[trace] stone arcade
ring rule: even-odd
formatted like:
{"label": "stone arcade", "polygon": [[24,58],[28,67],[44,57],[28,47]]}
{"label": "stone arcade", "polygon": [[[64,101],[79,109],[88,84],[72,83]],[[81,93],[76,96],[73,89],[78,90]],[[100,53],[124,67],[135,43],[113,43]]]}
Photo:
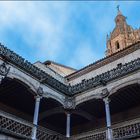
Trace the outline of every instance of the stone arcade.
{"label": "stone arcade", "polygon": [[74,69],[51,61],[47,61],[43,63],[39,62],[32,64],[23,58],[4,46],[0,44],[0,139],[15,140],[17,139],[48,140],[110,140],[133,139],[138,140],[140,139],[140,30],[134,30],[131,26],[127,24],[126,19],[118,8],[118,13],[115,19],[116,26],[111,34],[107,38],[107,46],[106,57],[96,62],[77,71]]}

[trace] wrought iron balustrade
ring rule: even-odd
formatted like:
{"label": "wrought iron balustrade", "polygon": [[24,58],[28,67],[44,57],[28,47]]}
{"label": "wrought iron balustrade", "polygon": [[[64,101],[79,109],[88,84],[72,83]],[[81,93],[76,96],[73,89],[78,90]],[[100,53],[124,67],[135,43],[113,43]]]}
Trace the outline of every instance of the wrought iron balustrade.
{"label": "wrought iron balustrade", "polygon": [[[33,124],[26,121],[22,119],[8,113],[1,111],[0,112],[0,132],[2,132],[13,135],[14,136],[25,139],[31,139],[32,134],[32,130],[34,126]],[[60,134],[42,127],[38,126],[37,129],[37,140],[66,140],[66,138],[62,135]]]}

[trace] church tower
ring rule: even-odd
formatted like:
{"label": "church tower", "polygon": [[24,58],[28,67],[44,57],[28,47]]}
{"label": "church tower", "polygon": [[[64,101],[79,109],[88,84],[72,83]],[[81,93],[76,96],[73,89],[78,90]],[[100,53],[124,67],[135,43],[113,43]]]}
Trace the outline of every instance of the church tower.
{"label": "church tower", "polygon": [[134,43],[138,42],[140,39],[140,29],[138,29],[134,30],[131,26],[127,24],[126,19],[126,18],[121,12],[119,8],[119,6],[116,8],[118,9],[118,13],[115,19],[115,25],[116,23],[114,30],[110,33],[109,37],[107,34],[107,44],[106,42],[107,47],[106,56],[109,56],[125,48]]}

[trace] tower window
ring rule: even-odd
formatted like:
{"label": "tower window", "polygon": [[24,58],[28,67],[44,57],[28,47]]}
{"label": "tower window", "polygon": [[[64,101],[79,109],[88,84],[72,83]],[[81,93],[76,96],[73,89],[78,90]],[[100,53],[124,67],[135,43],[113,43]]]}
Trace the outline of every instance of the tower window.
{"label": "tower window", "polygon": [[117,51],[120,47],[120,45],[118,41],[115,43],[115,47]]}

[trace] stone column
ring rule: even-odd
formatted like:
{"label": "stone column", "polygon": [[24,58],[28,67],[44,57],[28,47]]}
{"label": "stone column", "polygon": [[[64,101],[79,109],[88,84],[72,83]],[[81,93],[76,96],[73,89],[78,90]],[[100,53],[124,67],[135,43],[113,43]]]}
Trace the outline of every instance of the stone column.
{"label": "stone column", "polygon": [[111,122],[110,109],[109,103],[110,101],[108,97],[104,98],[103,100],[105,104],[106,117],[107,131],[107,140],[113,140],[113,138],[111,126]]}
{"label": "stone column", "polygon": [[41,96],[36,96],[35,99],[35,104],[34,115],[33,122],[34,126],[32,132],[32,140],[36,140],[37,128],[38,122],[39,108],[40,104]]}
{"label": "stone column", "polygon": [[70,112],[67,112],[66,114],[67,118],[66,123],[66,137],[69,138],[70,136],[70,128],[71,130],[70,125],[71,116]]}

